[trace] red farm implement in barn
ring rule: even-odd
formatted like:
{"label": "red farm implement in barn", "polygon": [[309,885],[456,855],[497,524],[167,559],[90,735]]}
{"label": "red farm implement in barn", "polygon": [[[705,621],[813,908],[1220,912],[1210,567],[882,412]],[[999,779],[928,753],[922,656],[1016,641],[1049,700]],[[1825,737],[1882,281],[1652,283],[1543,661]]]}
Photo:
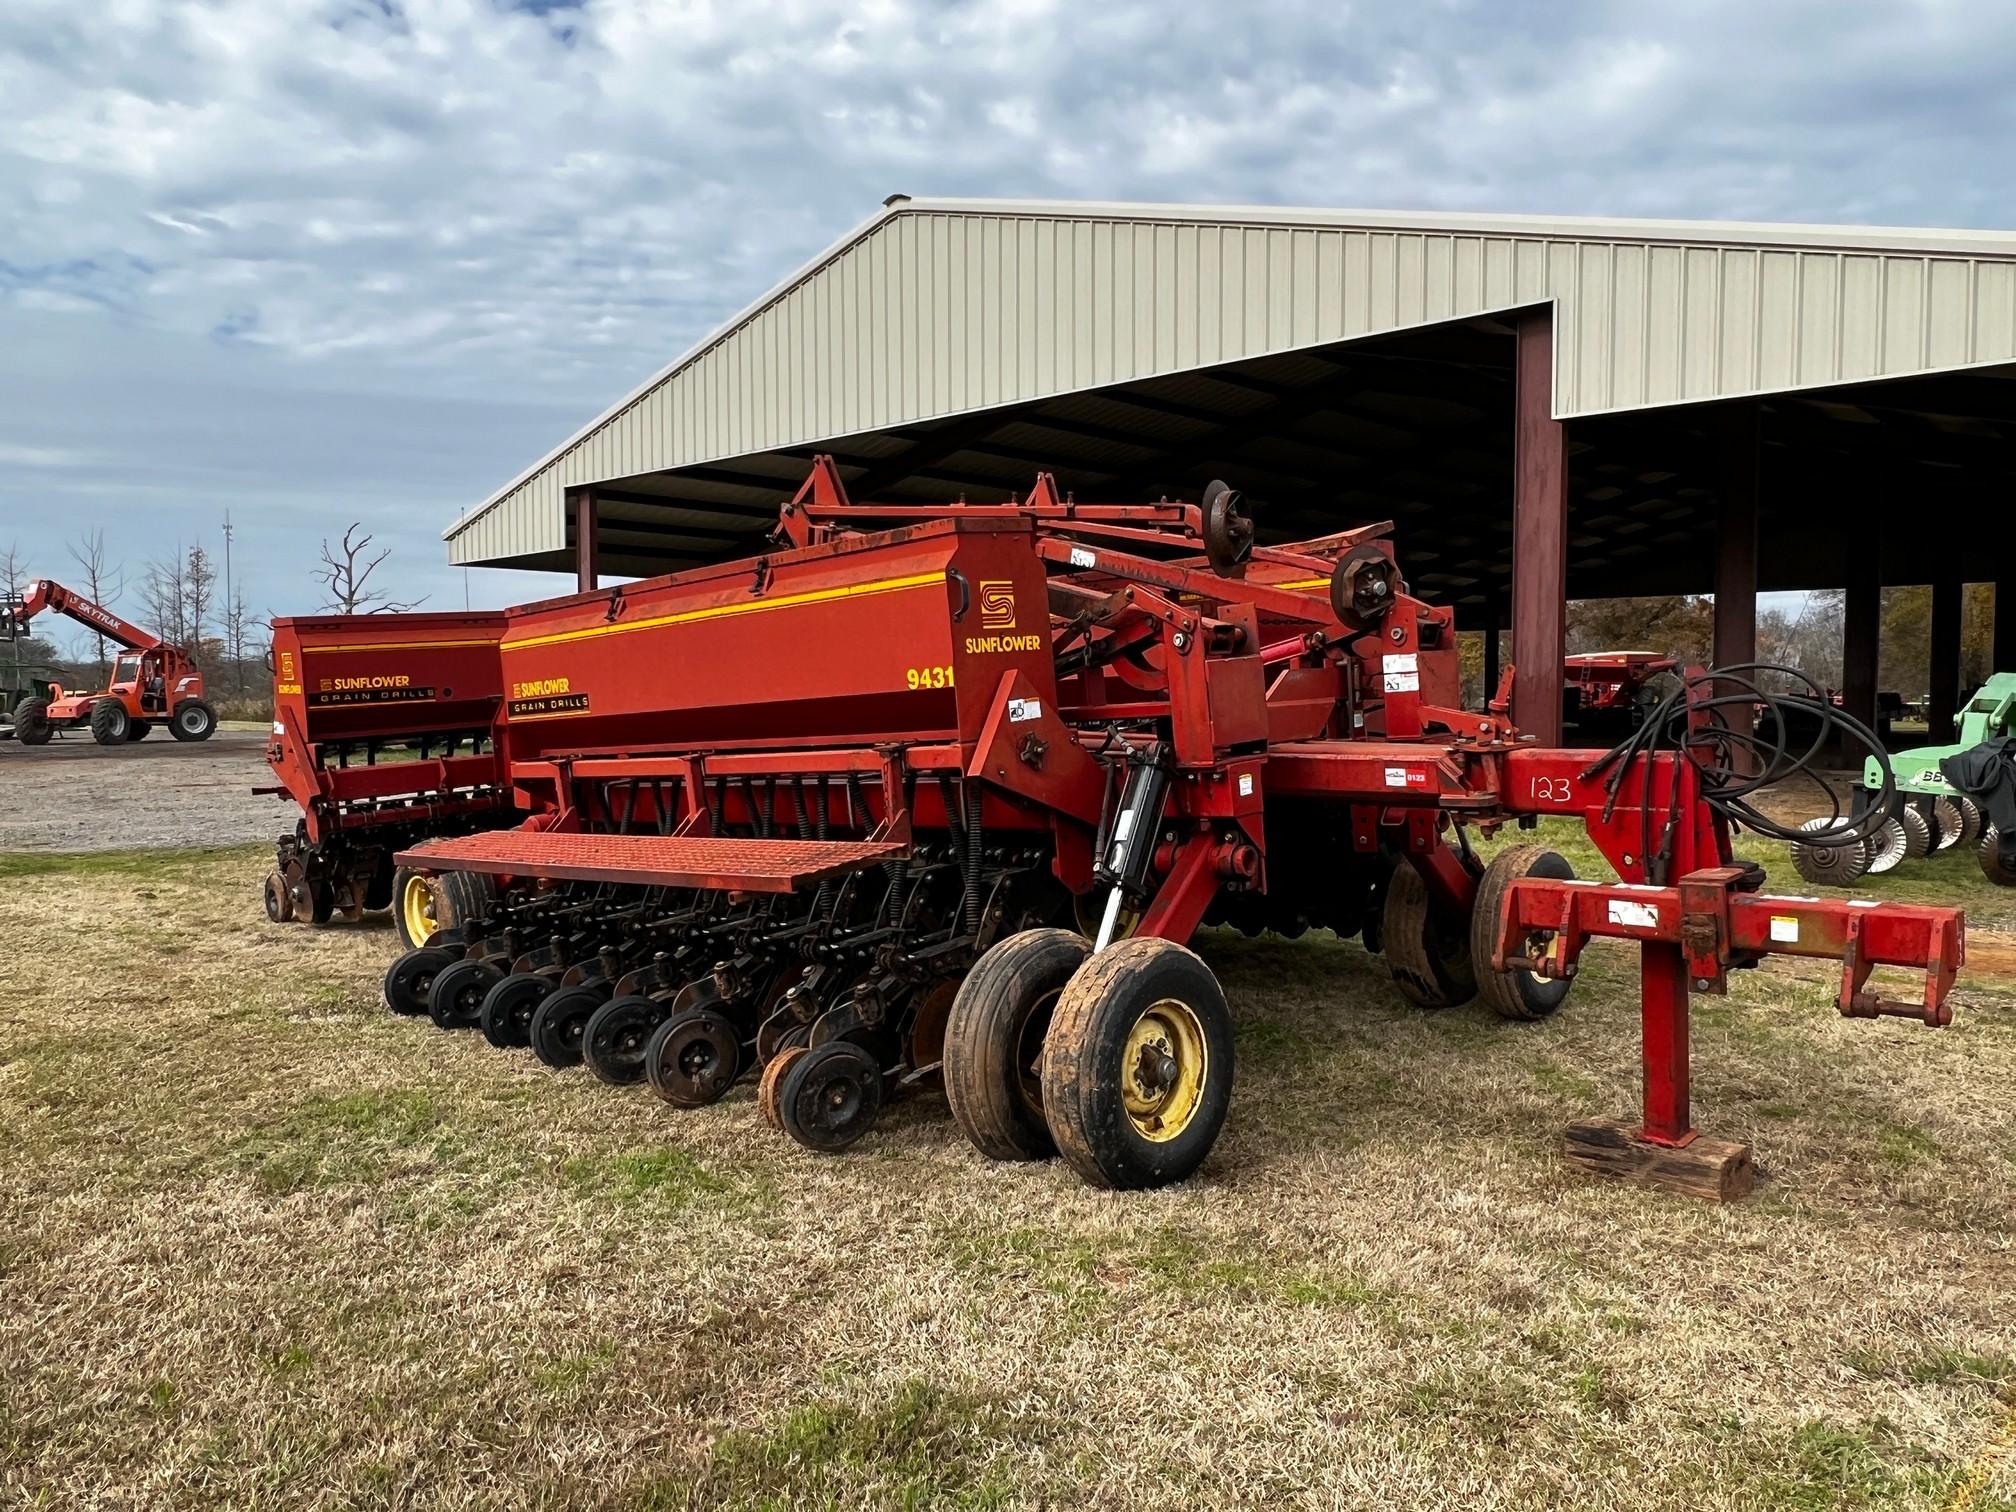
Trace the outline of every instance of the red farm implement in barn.
{"label": "red farm implement in barn", "polygon": [[87,728],[99,745],[118,745],[144,738],[156,723],[164,723],[177,741],[203,741],[214,732],[217,718],[205,698],[203,674],[187,651],[122,619],[107,608],[52,580],[35,580],[20,597],[0,604],[0,641],[26,635],[30,623],[45,611],[71,619],[122,648],[112,663],[107,688],[94,693],[58,693],[51,698],[26,700],[14,710],[15,736],[23,746],[44,745],[56,729]]}
{"label": "red farm implement in barn", "polygon": [[[1560,1008],[1590,935],[1637,940],[1643,958],[1646,1101],[1640,1121],[1581,1132],[1569,1153],[1595,1169],[1733,1195],[1748,1179],[1743,1148],[1696,1137],[1687,1107],[1688,1001],[1774,950],[1841,960],[1841,1011],[1943,1020],[1963,940],[1955,910],[1775,897],[1729,851],[1731,819],[1761,823],[1744,798],[1787,764],[1724,729],[1714,682],[1699,674],[1611,753],[1535,748],[1500,712],[1462,710],[1453,615],[1409,595],[1382,526],[1276,547],[1259,546],[1238,494],[1214,483],[1199,504],[1079,505],[1044,478],[1015,505],[853,505],[824,459],[781,513],[775,552],[507,612],[495,638],[495,780],[526,813],[521,826],[416,843],[396,858],[419,875],[486,879],[455,926],[387,971],[388,1003],[620,1082],[644,1081],[675,1106],[702,1106],[754,1075],[761,1114],[806,1146],[835,1150],[862,1136],[886,1097],[940,1079],[959,1127],[997,1159],[1062,1154],[1088,1181],[1131,1188],[1183,1179],[1206,1157],[1227,1113],[1233,1072],[1232,1022],[1212,971],[1185,944],[1206,923],[1291,935],[1323,926],[1382,951],[1400,994],[1424,1008],[1477,999],[1505,1019],[1543,1020]],[[1483,858],[1470,842],[1551,815],[1581,820],[1620,880],[1576,880],[1561,855],[1527,842]],[[1926,988],[1908,1009],[1870,990],[1873,965],[1922,968]],[[396,641],[411,622],[386,618],[371,632]]]}

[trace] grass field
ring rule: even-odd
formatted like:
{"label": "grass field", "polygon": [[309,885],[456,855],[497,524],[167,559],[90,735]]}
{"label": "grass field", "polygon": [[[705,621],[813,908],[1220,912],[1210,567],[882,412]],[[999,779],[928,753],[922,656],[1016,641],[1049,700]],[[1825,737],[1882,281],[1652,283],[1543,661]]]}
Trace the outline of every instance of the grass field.
{"label": "grass field", "polygon": [[[1635,960],[1600,946],[1561,1017],[1538,1026],[1406,1009],[1356,944],[1201,938],[1238,1015],[1239,1080],[1229,1127],[1201,1177],[1179,1189],[1120,1197],[1088,1191],[1061,1165],[988,1166],[963,1143],[935,1095],[898,1106],[851,1155],[820,1160],[761,1127],[746,1088],[697,1115],[383,1012],[378,979],[396,947],[388,926],[272,928],[256,906],[261,853],[0,858],[0,1502],[45,1507],[1658,1507],[2016,1507],[2016,1404],[2016,992],[1964,980],[1954,1029],[1840,1021],[1824,968],[1778,962],[1697,1007],[1696,1114],[1707,1131],[1754,1141],[1765,1178],[1755,1198],[1723,1209],[1574,1178],[1556,1155],[1563,1124],[1635,1105]],[[1875,890],[1952,895],[1968,863],[1956,857]]]}

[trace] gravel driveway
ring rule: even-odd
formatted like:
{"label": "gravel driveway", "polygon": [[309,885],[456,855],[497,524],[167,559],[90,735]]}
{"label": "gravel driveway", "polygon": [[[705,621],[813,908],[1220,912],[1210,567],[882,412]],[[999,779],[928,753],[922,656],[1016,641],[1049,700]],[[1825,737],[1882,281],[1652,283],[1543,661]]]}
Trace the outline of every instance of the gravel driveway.
{"label": "gravel driveway", "polygon": [[64,851],[222,846],[271,839],[291,828],[298,814],[291,803],[250,791],[274,780],[263,756],[265,735],[251,730],[219,730],[208,742],[180,743],[159,731],[142,742],[102,748],[81,732],[69,732],[36,749],[0,740],[0,851]]}

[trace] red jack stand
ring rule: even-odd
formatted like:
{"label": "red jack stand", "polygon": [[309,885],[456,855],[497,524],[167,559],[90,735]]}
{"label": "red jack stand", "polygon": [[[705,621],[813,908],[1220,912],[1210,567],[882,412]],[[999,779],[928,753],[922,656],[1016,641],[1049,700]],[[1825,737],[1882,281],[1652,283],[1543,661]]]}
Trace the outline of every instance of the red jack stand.
{"label": "red jack stand", "polygon": [[1747,1195],[1754,1188],[1755,1172],[1750,1146],[1702,1135],[1692,1127],[1690,1114],[1689,981],[1686,955],[1678,945],[1647,940],[1641,947],[1641,1006],[1643,1078],[1643,1121],[1599,1120],[1570,1125],[1565,1134],[1563,1155],[1569,1164],[1588,1173],[1716,1201],[1731,1201]]}

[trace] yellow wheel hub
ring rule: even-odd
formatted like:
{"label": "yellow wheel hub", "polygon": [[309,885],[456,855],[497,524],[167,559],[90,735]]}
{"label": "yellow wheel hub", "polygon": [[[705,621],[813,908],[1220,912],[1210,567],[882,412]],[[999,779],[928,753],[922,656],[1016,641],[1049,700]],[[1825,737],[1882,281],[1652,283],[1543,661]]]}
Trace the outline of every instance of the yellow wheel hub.
{"label": "yellow wheel hub", "polygon": [[436,913],[435,890],[426,878],[411,875],[407,880],[403,896],[399,903],[404,924],[409,938],[423,945],[440,926]]}
{"label": "yellow wheel hub", "polygon": [[1210,1069],[1202,1022],[1191,1007],[1175,999],[1163,999],[1146,1009],[1129,1032],[1121,1065],[1122,1100],[1128,1117],[1141,1137],[1160,1143],[1180,1135],[1196,1114]]}

